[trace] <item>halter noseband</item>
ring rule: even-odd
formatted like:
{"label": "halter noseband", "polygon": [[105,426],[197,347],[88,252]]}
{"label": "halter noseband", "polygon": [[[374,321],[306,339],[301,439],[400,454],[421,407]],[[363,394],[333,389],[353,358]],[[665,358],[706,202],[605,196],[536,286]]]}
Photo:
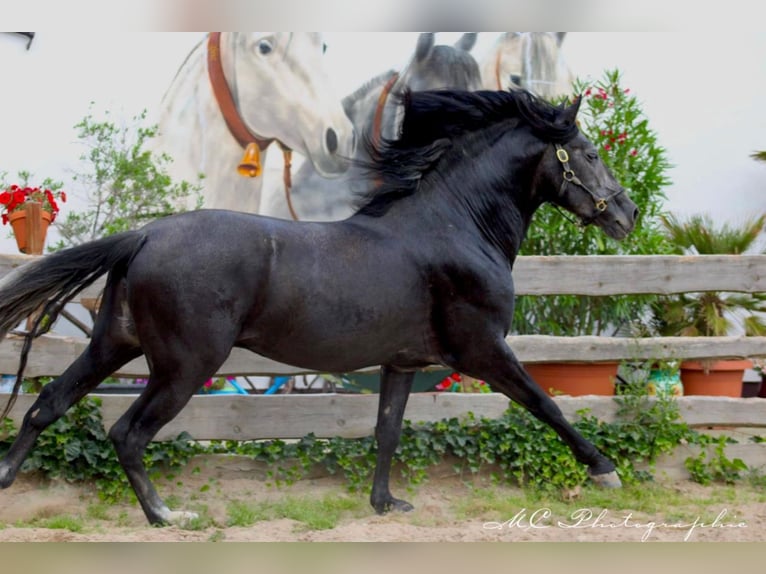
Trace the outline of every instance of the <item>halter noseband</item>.
{"label": "halter noseband", "polygon": [[[569,165],[569,157],[567,151],[559,144],[554,144],[556,157],[558,161],[562,164],[564,170],[562,174],[563,180],[560,189],[561,196],[570,182],[580,187],[588,193],[593,200],[596,211],[595,215],[589,218],[581,218],[580,225],[584,227],[591,223],[602,213],[607,209],[609,201],[620,195],[625,190],[621,188],[606,197],[599,197],[579,179]],[[569,219],[566,215],[562,213],[567,219]]]}

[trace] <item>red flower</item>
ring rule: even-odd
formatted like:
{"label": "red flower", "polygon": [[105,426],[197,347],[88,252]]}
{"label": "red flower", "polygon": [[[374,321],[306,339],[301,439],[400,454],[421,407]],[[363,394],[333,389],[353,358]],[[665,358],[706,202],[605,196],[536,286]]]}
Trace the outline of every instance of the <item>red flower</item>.
{"label": "red flower", "polygon": [[38,187],[32,187],[26,186],[22,188],[16,184],[15,183],[0,193],[0,205],[4,206],[2,222],[5,224],[9,221],[7,215],[15,211],[23,208],[25,203],[30,202],[36,202],[42,205],[42,209],[51,214],[51,221],[55,220],[56,216],[60,210],[57,200],[66,201],[66,194],[62,191],[58,191],[54,192],[49,189],[42,189]]}
{"label": "red flower", "polygon": [[604,145],[604,150],[607,151],[611,150],[611,145],[608,143]]}

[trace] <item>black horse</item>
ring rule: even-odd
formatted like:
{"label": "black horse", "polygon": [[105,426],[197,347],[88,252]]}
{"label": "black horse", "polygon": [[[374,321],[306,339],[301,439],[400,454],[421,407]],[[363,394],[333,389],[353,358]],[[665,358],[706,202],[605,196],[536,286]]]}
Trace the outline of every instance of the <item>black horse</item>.
{"label": "black horse", "polygon": [[[513,263],[534,212],[546,200],[575,214],[584,224],[595,223],[611,238],[622,239],[633,229],[637,210],[574,122],[580,102],[557,108],[525,92],[478,92],[438,91],[405,94],[401,136],[378,151],[372,163],[379,186],[350,219],[329,223],[299,223],[234,212],[203,210],[160,219],[139,230],[111,236],[46,256],[21,267],[0,283],[0,338],[43,305],[45,310],[26,337],[22,368],[33,337],[45,331],[65,302],[101,275],[108,272],[102,304],[89,346],[64,373],[45,387],[24,418],[18,436],[0,465],[0,487],[9,487],[39,433],[122,365],[144,353],[151,372],[147,388],[108,432],[124,470],[150,523],[182,521],[190,514],[170,511],[152,486],[142,461],[143,451],[156,432],[180,412],[204,380],[215,374],[233,347],[243,347],[275,360],[319,372],[349,372],[372,365],[381,365],[380,403],[375,434],[379,448],[370,501],[376,512],[411,509],[411,504],[391,496],[389,474],[414,373],[426,365],[439,364],[484,380],[553,427],[596,481],[613,487],[620,484],[613,464],[569,425],[556,405],[527,374],[506,343],[514,308]],[[17,395],[18,382],[4,414]]]}

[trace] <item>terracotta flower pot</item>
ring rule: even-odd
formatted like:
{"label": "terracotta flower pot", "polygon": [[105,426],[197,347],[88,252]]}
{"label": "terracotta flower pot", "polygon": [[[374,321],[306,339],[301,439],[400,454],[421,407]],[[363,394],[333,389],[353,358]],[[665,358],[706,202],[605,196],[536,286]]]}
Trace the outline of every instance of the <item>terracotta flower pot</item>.
{"label": "terracotta flower pot", "polygon": [[34,251],[41,253],[45,242],[47,231],[52,219],[51,213],[42,209],[38,210],[41,216],[38,234],[38,250],[29,244],[28,215],[28,210],[22,209],[8,214],[8,220],[12,227],[19,251],[23,253],[31,253]]}
{"label": "terracotta flower pot", "polygon": [[757,396],[761,398],[766,398],[766,374],[762,374],[761,379],[762,383],[758,393]]}
{"label": "terracotta flower pot", "polygon": [[706,362],[694,361],[685,361],[681,363],[680,371],[685,395],[707,395],[718,396],[741,397],[745,370],[752,367],[752,362],[748,360],[723,360]]}
{"label": "terracotta flower pot", "polygon": [[535,381],[551,396],[563,394],[574,396],[593,395],[613,395],[619,362],[589,363],[572,363],[542,363],[524,364],[525,368]]}

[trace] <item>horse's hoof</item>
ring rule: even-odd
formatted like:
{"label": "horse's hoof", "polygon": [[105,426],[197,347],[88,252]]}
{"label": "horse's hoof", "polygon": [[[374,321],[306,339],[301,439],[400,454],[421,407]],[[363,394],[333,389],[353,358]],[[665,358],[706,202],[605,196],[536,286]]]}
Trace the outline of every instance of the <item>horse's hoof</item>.
{"label": "horse's hoof", "polygon": [[414,506],[408,502],[403,500],[394,499],[390,506],[390,510],[401,512],[410,512],[414,510]]}
{"label": "horse's hoof", "polygon": [[415,509],[413,505],[406,501],[393,498],[383,504],[377,505],[373,505],[377,513],[382,515],[392,511],[401,512],[409,512]]}
{"label": "horse's hoof", "polygon": [[10,467],[6,464],[0,463],[0,489],[4,489],[10,487],[13,482],[14,482],[15,476],[11,471]]}
{"label": "horse's hoof", "polygon": [[607,473],[597,474],[589,474],[592,481],[596,484],[601,487],[608,488],[621,488],[622,484],[615,470]]}
{"label": "horse's hoof", "polygon": [[189,525],[189,524],[200,517],[196,512],[181,511],[172,511],[165,508],[162,513],[162,523],[184,527]]}

